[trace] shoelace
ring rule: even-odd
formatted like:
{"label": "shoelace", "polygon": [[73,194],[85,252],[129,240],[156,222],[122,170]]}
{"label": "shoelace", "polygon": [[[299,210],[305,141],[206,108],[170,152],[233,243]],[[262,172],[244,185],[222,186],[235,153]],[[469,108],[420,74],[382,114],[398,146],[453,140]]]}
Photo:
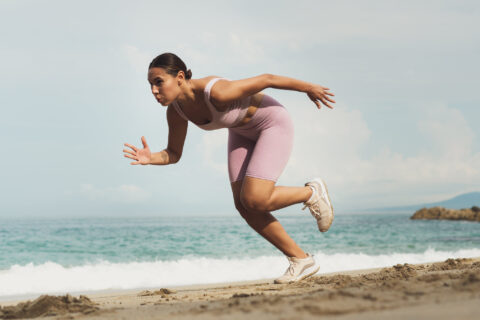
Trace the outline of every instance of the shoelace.
{"label": "shoelace", "polygon": [[[304,207],[301,209],[303,210],[307,208],[308,206],[309,208],[317,204],[317,202],[315,202],[310,205],[308,205],[304,203]],[[326,192],[322,192],[321,196],[319,197],[322,198],[327,199],[327,195]]]}
{"label": "shoelace", "polygon": [[[306,205],[306,203],[302,209],[303,210],[307,208],[308,206],[308,208],[313,207],[317,204],[316,202],[310,205]],[[316,209],[318,210],[318,206]]]}
{"label": "shoelace", "polygon": [[294,275],[294,271],[295,267],[297,264],[297,263],[292,261],[286,272],[287,273],[293,276]]}

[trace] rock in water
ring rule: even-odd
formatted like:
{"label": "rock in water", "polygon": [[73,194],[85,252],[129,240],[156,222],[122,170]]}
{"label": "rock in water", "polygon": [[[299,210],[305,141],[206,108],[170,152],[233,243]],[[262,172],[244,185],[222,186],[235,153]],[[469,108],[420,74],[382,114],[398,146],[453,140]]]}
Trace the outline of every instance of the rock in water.
{"label": "rock in water", "polygon": [[436,219],[451,220],[459,220],[476,221],[480,222],[480,208],[476,206],[471,207],[473,208],[459,209],[460,210],[452,209],[448,209],[441,207],[423,208],[415,212],[413,216],[409,219],[427,219],[432,220]]}

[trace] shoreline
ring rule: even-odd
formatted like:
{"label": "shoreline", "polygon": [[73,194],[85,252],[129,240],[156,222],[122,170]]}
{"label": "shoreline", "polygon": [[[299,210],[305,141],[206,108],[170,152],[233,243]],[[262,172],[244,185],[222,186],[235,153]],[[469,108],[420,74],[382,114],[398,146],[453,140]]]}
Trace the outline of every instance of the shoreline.
{"label": "shoreline", "polygon": [[[135,294],[142,291],[159,289],[159,286],[152,286],[150,287],[142,287],[127,289],[114,289],[92,290],[87,290],[60,292],[42,293],[8,296],[4,299],[0,297],[0,307],[9,306],[29,300],[33,300],[42,295],[49,295],[53,296],[69,294],[73,296],[85,295],[90,297],[118,296]],[[208,283],[181,285],[167,286],[163,287],[181,292],[186,291],[209,289],[216,289],[237,286],[253,285],[272,284],[275,278],[265,278],[263,279],[238,281],[234,281],[213,283]],[[329,276],[344,275],[355,276],[367,273],[376,272],[393,266],[389,266],[363,269],[346,270],[324,273],[319,272],[313,276],[317,277],[322,276]],[[443,261],[439,260],[411,265],[417,265],[438,263]],[[480,261],[480,257],[476,257],[468,259],[475,259]]]}
{"label": "shoreline", "polygon": [[[42,295],[49,295],[53,296],[69,294],[73,296],[84,295],[120,294],[124,293],[127,294],[133,292],[145,290],[154,290],[162,286],[178,290],[208,288],[231,285],[255,284],[273,282],[275,277],[264,278],[249,280],[231,280],[215,282],[207,282],[201,283],[172,285],[166,284],[147,286],[142,286],[124,289],[119,288],[84,290],[69,290],[31,293],[27,294],[16,294],[0,297],[0,306],[4,306],[28,300],[33,300]],[[461,255],[460,252],[451,253],[442,257],[436,257],[432,260],[428,259],[420,259],[420,261],[414,262],[407,258],[403,259],[394,259],[394,261],[387,262],[384,266],[369,266],[361,267],[357,269],[342,269],[335,271],[328,270],[328,266],[326,267],[327,271],[322,271],[323,267],[315,276],[326,276],[340,274],[354,274],[358,272],[363,272],[379,270],[383,268],[390,267],[397,263],[422,264],[439,262],[449,258],[467,258],[480,259],[480,255],[476,251],[475,254],[464,252]],[[282,268],[276,276],[280,276],[286,270]],[[383,257],[381,254],[377,258]],[[285,268],[289,265],[285,264]],[[428,252],[427,250],[424,254]]]}
{"label": "shoreline", "polygon": [[[477,302],[480,295],[480,257],[463,259],[449,259],[445,261],[419,264],[399,264],[392,267],[346,271],[317,275],[299,282],[290,284],[273,284],[271,279],[201,285],[183,286],[142,290],[143,289],[114,290],[110,292],[93,292],[86,295],[93,305],[87,311],[73,313],[60,310],[55,311],[45,319],[154,319],[166,317],[176,319],[187,319],[194,316],[204,320],[226,316],[233,319],[257,318],[262,319],[276,319],[280,316],[285,319],[325,317],[339,319],[366,319],[390,317],[395,320],[412,314],[419,318],[426,318],[446,319],[454,314],[457,319],[467,319],[480,311],[480,306]],[[18,301],[0,302],[0,306],[15,305]]]}

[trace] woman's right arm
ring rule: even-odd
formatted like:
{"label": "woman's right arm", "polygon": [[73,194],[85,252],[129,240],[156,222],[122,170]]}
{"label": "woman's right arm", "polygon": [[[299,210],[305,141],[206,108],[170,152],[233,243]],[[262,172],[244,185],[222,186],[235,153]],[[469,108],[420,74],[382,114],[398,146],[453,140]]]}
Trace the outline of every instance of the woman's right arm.
{"label": "woman's right arm", "polygon": [[141,139],[143,146],[143,150],[127,143],[123,144],[132,150],[124,149],[123,151],[125,157],[136,160],[130,164],[134,165],[146,165],[150,164],[155,165],[166,165],[178,162],[181,157],[186,136],[188,123],[185,119],[181,118],[177,112],[170,105],[167,110],[167,120],[169,128],[168,143],[167,148],[159,152],[151,153],[145,138],[143,135]]}
{"label": "woman's right arm", "polygon": [[150,164],[157,165],[161,165],[172,164],[178,162],[182,156],[183,148],[187,132],[188,122],[179,115],[173,106],[168,106],[167,111],[167,121],[169,129],[168,140],[168,144],[167,148],[161,151],[156,153],[152,153],[151,158]]}

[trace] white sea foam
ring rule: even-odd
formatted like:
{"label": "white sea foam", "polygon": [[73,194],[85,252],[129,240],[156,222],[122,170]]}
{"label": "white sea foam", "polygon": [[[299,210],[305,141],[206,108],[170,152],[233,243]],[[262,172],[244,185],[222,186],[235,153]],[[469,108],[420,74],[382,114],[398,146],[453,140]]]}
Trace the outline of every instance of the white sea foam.
{"label": "white sea foam", "polygon": [[[147,288],[228,282],[272,278],[283,274],[287,266],[287,260],[281,256],[264,256],[256,258],[228,259],[198,258],[186,258],[174,261],[137,262],[123,263],[112,263],[104,261],[98,263],[72,267],[65,267],[57,263],[49,262],[39,265],[31,263],[24,265],[15,265],[6,270],[0,270],[0,300],[8,300],[13,297],[28,296],[50,293],[60,294],[70,292]],[[325,254],[319,251],[315,255],[321,266],[320,273],[390,266],[400,263],[420,263],[442,261],[448,258],[480,257],[480,249],[468,249],[451,252],[429,249],[422,253],[398,253],[381,255],[355,254]]]}

